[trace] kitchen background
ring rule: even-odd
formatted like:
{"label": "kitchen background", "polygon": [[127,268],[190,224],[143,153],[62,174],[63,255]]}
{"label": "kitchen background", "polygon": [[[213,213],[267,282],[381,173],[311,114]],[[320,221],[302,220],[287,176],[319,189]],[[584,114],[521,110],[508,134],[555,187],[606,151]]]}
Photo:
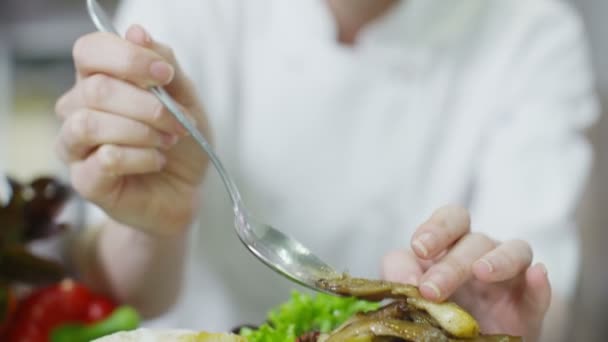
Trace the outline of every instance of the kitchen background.
{"label": "kitchen background", "polygon": [[[78,36],[94,29],[85,13],[85,0],[0,0],[0,125],[11,129],[1,131],[9,135],[7,145],[0,145],[0,160],[8,160],[8,172],[24,181],[41,174],[57,174],[65,172],[55,158],[51,142],[58,126],[53,113],[53,105],[57,97],[72,84],[71,45]],[[584,259],[578,301],[572,309],[577,313],[572,323],[571,336],[565,339],[571,341],[606,341],[608,334],[608,268],[606,262],[608,255],[605,245],[608,241],[608,150],[608,118],[604,117],[589,133],[596,150],[596,162],[592,178],[580,209],[579,220],[583,238],[583,255]],[[597,78],[597,88],[604,105],[604,113],[608,114],[608,27],[605,19],[608,14],[608,0],[572,0],[573,5],[580,10],[588,30]],[[114,8],[118,0],[103,0],[105,4]]]}

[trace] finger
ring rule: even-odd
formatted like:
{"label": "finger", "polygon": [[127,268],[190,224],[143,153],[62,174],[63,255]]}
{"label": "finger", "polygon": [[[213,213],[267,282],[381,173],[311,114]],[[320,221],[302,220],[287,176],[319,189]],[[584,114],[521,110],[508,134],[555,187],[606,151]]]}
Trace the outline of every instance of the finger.
{"label": "finger", "polygon": [[173,51],[170,47],[156,41],[144,28],[139,25],[132,25],[127,31],[125,37],[129,42],[149,49],[161,56],[173,66],[175,74],[172,80],[163,87],[171,94],[184,106],[189,107],[197,103],[197,95],[194,90],[195,89],[191,81],[185,75],[181,69]]}
{"label": "finger", "polygon": [[[149,125],[160,131],[170,134],[185,135],[186,131],[157,98],[150,92],[123,81],[101,74],[96,74],[82,80],[71,90],[57,102],[56,109],[57,113],[73,113],[81,108],[88,108],[98,111],[117,114]],[[67,118],[70,114],[63,114],[62,118]]]}
{"label": "finger", "polygon": [[468,234],[455,244],[451,250],[422,276],[420,290],[424,297],[438,301],[445,300],[455,292],[459,287],[470,279],[472,275],[472,266],[474,262],[491,250],[495,248],[495,243],[485,235],[481,234]]}
{"label": "finger", "polygon": [[75,86],[59,97],[55,104],[55,112],[58,118],[62,120],[65,120],[69,114],[73,113],[79,107],[76,105],[74,100],[75,98],[74,94],[76,93],[74,90]]}
{"label": "finger", "polygon": [[536,317],[542,319],[549,308],[551,301],[551,288],[546,267],[541,263],[540,263],[528,268],[525,275],[526,285],[523,298],[526,304],[526,308]]}
{"label": "finger", "polygon": [[533,256],[532,250],[528,243],[520,240],[511,240],[500,245],[495,249],[483,256],[473,264],[473,271],[477,279],[486,282],[499,282],[514,278],[526,271],[532,262]]}
{"label": "finger", "polygon": [[83,159],[94,149],[100,145],[109,144],[124,145],[136,147],[150,147],[167,149],[177,143],[179,137],[158,131],[151,127],[136,121],[117,115],[101,112],[82,110],[67,119],[63,124],[60,133],[57,147],[59,156],[67,162]]}
{"label": "finger", "polygon": [[467,210],[461,207],[455,206],[444,206],[433,213],[429,220],[422,224],[413,235],[411,245],[417,256],[423,259],[433,259],[470,231],[470,218]]}
{"label": "finger", "polygon": [[413,252],[409,250],[399,250],[386,254],[382,261],[382,275],[384,279],[395,282],[411,284],[417,286],[423,271],[421,267],[418,263],[417,259]]}
{"label": "finger", "polygon": [[73,55],[75,64],[79,77],[83,78],[94,74],[101,73],[136,84],[141,87],[146,88],[157,85],[164,85],[169,83],[173,78],[175,71],[173,66],[157,53],[149,49],[136,45],[113,34],[99,32],[86,35],[77,40],[73,48]]}
{"label": "finger", "polygon": [[166,163],[165,157],[159,150],[151,148],[140,148],[111,145],[104,145],[99,148],[86,159],[72,164],[71,173],[72,182],[75,189],[86,199],[96,203],[110,203],[119,190],[121,184],[124,180],[121,176],[150,173],[160,171]]}

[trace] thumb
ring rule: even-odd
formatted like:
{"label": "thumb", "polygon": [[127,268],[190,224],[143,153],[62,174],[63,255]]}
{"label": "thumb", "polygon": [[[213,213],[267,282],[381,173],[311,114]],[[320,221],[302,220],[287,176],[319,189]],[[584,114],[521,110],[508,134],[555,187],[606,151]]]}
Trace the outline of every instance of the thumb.
{"label": "thumb", "polygon": [[141,25],[131,25],[126,33],[125,38],[132,43],[151,49],[157,53],[173,66],[174,72],[172,80],[163,87],[184,107],[190,107],[198,104],[197,97],[192,82],[186,76],[181,69],[174,54],[173,50],[169,47],[154,40],[148,32]]}

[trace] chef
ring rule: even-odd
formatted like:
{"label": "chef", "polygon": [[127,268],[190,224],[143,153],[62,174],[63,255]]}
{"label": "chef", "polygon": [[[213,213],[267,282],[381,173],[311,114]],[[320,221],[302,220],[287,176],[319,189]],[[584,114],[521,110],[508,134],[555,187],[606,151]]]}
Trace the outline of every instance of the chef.
{"label": "chef", "polygon": [[146,88],[162,84],[209,139],[237,182],[246,203],[257,217],[297,238],[331,264],[356,276],[381,277],[419,285],[424,296],[437,302],[450,297],[480,317],[483,331],[525,335],[530,342],[539,339],[547,309],[546,332],[566,325],[562,315],[574,293],[580,250],[573,215],[593,159],[583,132],[598,117],[581,21],[569,6],[558,0],[525,1],[353,0],[258,1],[228,0],[187,1],[127,0],[119,9],[118,22],[124,37],[99,32],[83,36],[74,43],[76,82],[57,102],[56,111],[63,122],[56,151],[70,168],[72,186],[102,212],[72,250],[80,277],[155,318],[147,324],[178,328],[225,330],[238,323],[260,323],[269,308],[286,299],[294,285],[266,268],[243,248],[233,232],[230,202],[215,171],[193,140]]}

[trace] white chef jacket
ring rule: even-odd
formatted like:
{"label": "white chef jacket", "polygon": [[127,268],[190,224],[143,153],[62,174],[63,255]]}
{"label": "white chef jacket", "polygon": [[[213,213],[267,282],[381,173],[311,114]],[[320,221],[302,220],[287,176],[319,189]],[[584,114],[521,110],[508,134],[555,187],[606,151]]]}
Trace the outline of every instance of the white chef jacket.
{"label": "white chef jacket", "polygon": [[[378,277],[382,255],[391,250],[408,247],[412,232],[435,209],[450,202],[463,205],[472,211],[472,228],[499,240],[521,238],[531,242],[536,260],[546,263],[556,295],[571,296],[575,287],[580,249],[573,214],[589,172],[592,154],[582,132],[598,117],[583,29],[574,11],[561,1],[409,0],[400,2],[390,13],[366,27],[353,47],[337,44],[334,20],[324,1],[240,0],[133,0],[124,2],[117,20],[123,29],[133,22],[144,25],[155,39],[171,45],[187,74],[194,80],[209,117],[216,149],[238,184],[251,211],[261,219],[294,236],[335,267],[358,276]],[[233,230],[230,202],[214,170],[210,170],[202,190],[204,198],[197,227],[192,231],[183,294],[170,313],[149,324],[167,327],[225,330],[239,323],[260,323],[267,309],[287,299],[291,288],[299,288],[266,268],[243,248]]]}

